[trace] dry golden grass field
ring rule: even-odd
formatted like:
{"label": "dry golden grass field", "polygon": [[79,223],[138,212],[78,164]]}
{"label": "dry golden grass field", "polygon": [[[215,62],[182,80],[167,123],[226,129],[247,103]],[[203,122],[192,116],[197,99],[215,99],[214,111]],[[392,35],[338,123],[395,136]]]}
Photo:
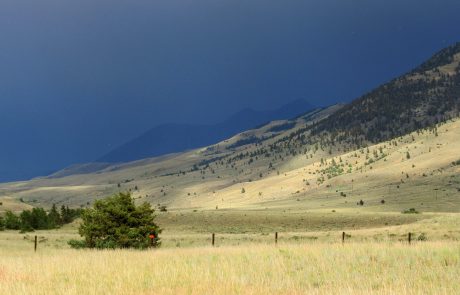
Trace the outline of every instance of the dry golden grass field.
{"label": "dry golden grass field", "polygon": [[460,281],[460,246],[458,242],[429,242],[410,245],[399,243],[350,243],[346,245],[314,242],[300,245],[285,244],[279,245],[250,245],[235,247],[202,247],[183,249],[166,249],[147,251],[118,250],[114,251],[87,251],[46,249],[37,253],[12,250],[0,253],[0,294],[7,294],[232,294],[458,294]]}
{"label": "dry golden grass field", "polygon": [[[238,212],[191,211],[161,213],[157,220],[164,229],[161,248],[147,251],[123,250],[108,251],[74,250],[67,247],[67,240],[78,237],[76,229],[78,222],[65,226],[60,229],[21,234],[16,231],[0,232],[0,294],[287,294],[457,294],[460,281],[460,215],[455,213],[409,214],[394,213],[326,212],[308,212],[296,211],[289,214],[276,211],[264,212],[244,211]],[[216,232],[216,247],[211,246],[211,232]],[[38,250],[34,253],[34,235],[38,236]],[[413,238],[410,246],[407,241],[407,235],[411,231]],[[275,246],[274,231],[279,231],[278,242]],[[346,232],[345,244],[341,242],[342,231]]]}

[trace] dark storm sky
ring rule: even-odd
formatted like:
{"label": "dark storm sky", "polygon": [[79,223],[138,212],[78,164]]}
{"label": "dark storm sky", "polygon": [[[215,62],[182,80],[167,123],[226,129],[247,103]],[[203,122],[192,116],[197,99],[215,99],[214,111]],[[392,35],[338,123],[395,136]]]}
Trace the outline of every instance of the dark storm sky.
{"label": "dark storm sky", "polygon": [[268,109],[275,108],[295,99],[303,98],[317,105],[326,105],[341,101],[348,101],[417,65],[441,48],[460,39],[460,1],[441,0],[315,0],[83,0],[0,0],[0,181],[33,177],[74,163],[90,161],[157,124],[167,122],[210,123],[218,121],[243,108]]}

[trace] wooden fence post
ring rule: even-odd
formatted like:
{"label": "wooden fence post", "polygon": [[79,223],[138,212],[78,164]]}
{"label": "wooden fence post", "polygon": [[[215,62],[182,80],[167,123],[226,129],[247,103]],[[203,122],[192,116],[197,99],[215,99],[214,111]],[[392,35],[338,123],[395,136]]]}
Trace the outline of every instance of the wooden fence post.
{"label": "wooden fence post", "polygon": [[345,240],[345,235],[346,235],[344,231],[342,234],[342,244],[344,244]]}
{"label": "wooden fence post", "polygon": [[215,233],[212,233],[212,246],[216,245],[215,244]]}
{"label": "wooden fence post", "polygon": [[412,235],[409,231],[408,236],[408,242],[410,246],[411,242]]}
{"label": "wooden fence post", "polygon": [[275,244],[277,244],[278,240],[278,232],[275,232]]}
{"label": "wooden fence post", "polygon": [[37,250],[37,235],[35,235],[34,242],[34,252],[38,251]]}

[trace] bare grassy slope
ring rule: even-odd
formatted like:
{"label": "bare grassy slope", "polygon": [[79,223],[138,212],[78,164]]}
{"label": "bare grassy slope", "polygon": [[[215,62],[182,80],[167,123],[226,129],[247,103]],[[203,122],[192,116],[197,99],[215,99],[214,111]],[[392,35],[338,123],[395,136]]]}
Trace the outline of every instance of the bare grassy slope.
{"label": "bare grassy slope", "polygon": [[[424,211],[459,211],[460,166],[455,166],[451,163],[460,159],[460,120],[454,120],[429,131],[417,132],[389,141],[358,150],[343,152],[337,147],[332,151],[316,149],[290,157],[277,154],[254,156],[260,159],[249,164],[246,159],[232,161],[228,164],[215,161],[193,170],[194,165],[207,159],[237,154],[224,146],[233,144],[237,138],[209,148],[163,158],[137,162],[118,167],[112,167],[95,174],[76,175],[54,179],[40,179],[27,182],[1,185],[4,204],[0,209],[14,208],[21,198],[28,204],[47,206],[53,203],[86,206],[88,202],[119,190],[131,190],[140,201],[165,204],[173,208],[191,208],[224,209],[292,207],[314,209],[354,209],[378,211],[399,211],[411,207]],[[236,151],[244,153],[253,151],[276,140],[276,136],[261,143],[239,147]],[[357,207],[356,202],[364,200],[364,206]],[[269,163],[275,163],[271,169]]]}
{"label": "bare grassy slope", "polygon": [[[358,201],[363,200],[365,209],[379,211],[399,211],[409,207],[415,207],[425,211],[451,211],[458,212],[460,208],[460,166],[456,166],[451,163],[460,159],[460,120],[456,120],[439,127],[437,131],[410,134],[400,138],[361,149],[333,156],[322,153],[318,155],[307,154],[295,157],[279,168],[280,174],[249,182],[238,183],[216,192],[217,197],[210,196],[205,200],[211,208],[214,200],[221,207],[237,207],[255,204],[263,206],[302,207],[312,209],[331,208],[355,208]],[[297,169],[289,169],[297,166],[302,166]],[[241,193],[243,187],[245,192]]]}

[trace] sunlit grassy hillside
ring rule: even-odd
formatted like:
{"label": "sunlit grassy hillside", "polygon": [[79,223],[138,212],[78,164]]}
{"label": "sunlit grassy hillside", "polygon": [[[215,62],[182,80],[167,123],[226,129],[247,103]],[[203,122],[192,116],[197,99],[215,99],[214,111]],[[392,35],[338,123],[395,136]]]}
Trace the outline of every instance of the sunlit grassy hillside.
{"label": "sunlit grassy hillside", "polygon": [[[460,120],[456,119],[439,125],[436,129],[423,130],[361,149],[344,151],[340,146],[318,149],[313,148],[302,154],[287,156],[278,154],[254,156],[252,161],[234,159],[229,165],[215,160],[194,170],[195,165],[207,159],[215,159],[218,154],[229,155],[238,154],[225,148],[218,151],[209,148],[166,157],[121,165],[99,173],[67,176],[62,178],[40,179],[27,182],[0,185],[0,191],[4,205],[0,207],[0,211],[10,208],[14,210],[30,205],[47,207],[53,203],[87,207],[96,198],[101,198],[118,191],[131,191],[140,202],[145,201],[155,204],[163,204],[174,210],[195,209],[203,210],[226,209],[302,208],[311,210],[337,209],[342,210],[357,209],[357,203],[362,199],[365,204],[358,209],[362,211],[400,211],[412,207],[425,212],[458,212],[460,208],[460,165],[455,164],[460,158]],[[248,154],[260,148],[256,143],[238,147],[239,154]],[[283,136],[282,132],[270,141]]]}

